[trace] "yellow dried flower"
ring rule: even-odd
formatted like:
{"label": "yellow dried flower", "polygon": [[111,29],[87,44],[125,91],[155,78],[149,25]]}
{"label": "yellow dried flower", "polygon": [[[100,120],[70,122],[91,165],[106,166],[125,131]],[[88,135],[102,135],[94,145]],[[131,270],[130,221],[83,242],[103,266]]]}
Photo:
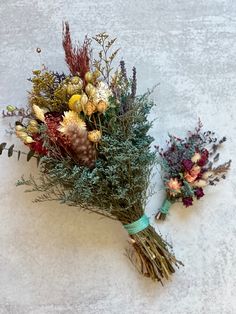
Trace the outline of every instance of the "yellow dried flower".
{"label": "yellow dried flower", "polygon": [[104,101],[99,101],[99,102],[96,106],[98,112],[103,113],[107,110],[108,106],[108,104]]}
{"label": "yellow dried flower", "polygon": [[81,95],[77,94],[76,94],[72,96],[69,100],[68,104],[70,109],[77,112],[81,112],[82,110],[81,101],[80,103],[81,99]]}
{"label": "yellow dried flower", "polygon": [[200,180],[193,182],[192,186],[193,185],[195,187],[200,187],[198,188],[204,187],[208,184],[207,183],[205,180],[201,180],[200,178]]}
{"label": "yellow dried flower", "polygon": [[96,143],[98,143],[101,139],[101,132],[98,130],[94,130],[89,132],[88,133],[88,137],[89,141]]}
{"label": "yellow dried flower", "polygon": [[43,122],[45,121],[44,113],[45,113],[41,108],[36,105],[33,105],[33,110],[35,115],[37,119]]}
{"label": "yellow dried flower", "polygon": [[66,111],[68,112],[64,112],[64,114],[63,121],[59,123],[62,125],[57,129],[61,132],[65,134],[67,133],[69,127],[70,128],[71,126],[75,126],[83,130],[86,130],[86,123],[77,115],[79,114],[74,111]]}
{"label": "yellow dried flower", "polygon": [[97,109],[96,108],[95,104],[89,101],[84,107],[84,113],[89,116],[90,116],[94,113],[95,113]]}

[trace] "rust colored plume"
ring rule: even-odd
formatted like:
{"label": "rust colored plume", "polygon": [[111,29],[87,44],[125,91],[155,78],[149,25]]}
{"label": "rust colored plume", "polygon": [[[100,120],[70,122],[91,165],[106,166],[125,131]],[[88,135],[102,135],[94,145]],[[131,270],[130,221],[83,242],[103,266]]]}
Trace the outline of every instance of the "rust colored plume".
{"label": "rust colored plume", "polygon": [[72,75],[75,75],[79,73],[79,74],[83,79],[84,77],[86,72],[88,72],[90,68],[90,41],[86,36],[85,38],[82,46],[77,46],[77,45],[73,47],[71,39],[70,31],[68,22],[64,22],[63,27],[63,40],[62,42],[65,53],[65,60],[67,64]]}

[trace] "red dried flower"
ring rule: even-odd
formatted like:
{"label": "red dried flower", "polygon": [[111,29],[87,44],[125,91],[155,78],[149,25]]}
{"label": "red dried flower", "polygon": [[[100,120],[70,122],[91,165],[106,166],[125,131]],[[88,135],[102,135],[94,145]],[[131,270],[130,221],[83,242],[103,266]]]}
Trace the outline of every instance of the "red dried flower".
{"label": "red dried flower", "polygon": [[205,195],[202,188],[197,188],[194,193],[197,198],[198,199],[199,199]]}
{"label": "red dried flower", "polygon": [[32,137],[35,142],[31,143],[27,145],[30,149],[31,150],[35,152],[40,155],[47,155],[48,152],[46,148],[44,147],[42,139],[41,139],[39,134],[32,134]]}
{"label": "red dried flower", "polygon": [[187,159],[184,159],[182,162],[182,163],[184,170],[189,171],[191,170],[194,164],[191,160]]}
{"label": "red dried flower", "polygon": [[183,204],[187,207],[191,206],[192,204],[193,206],[193,198],[191,197],[183,197],[182,200]]}
{"label": "red dried flower", "polygon": [[209,155],[209,153],[207,149],[204,149],[201,153],[201,158],[198,162],[198,165],[202,167],[203,166],[207,163]]}
{"label": "red dried flower", "polygon": [[75,46],[73,47],[71,39],[70,31],[68,22],[65,22],[63,26],[63,46],[65,53],[65,60],[67,64],[72,75],[77,75],[79,72],[79,74],[83,79],[85,75],[90,69],[90,40],[86,37],[85,37],[83,45],[81,47]]}

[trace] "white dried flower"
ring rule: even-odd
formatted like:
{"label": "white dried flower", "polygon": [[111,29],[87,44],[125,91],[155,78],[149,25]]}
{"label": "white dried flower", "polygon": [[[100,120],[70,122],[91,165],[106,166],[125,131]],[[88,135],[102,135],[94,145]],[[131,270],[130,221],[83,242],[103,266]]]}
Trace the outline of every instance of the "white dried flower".
{"label": "white dried flower", "polygon": [[96,93],[93,97],[93,102],[98,103],[99,101],[103,101],[108,102],[109,97],[113,94],[112,93],[109,88],[108,85],[103,82],[99,82],[97,86],[96,87]]}

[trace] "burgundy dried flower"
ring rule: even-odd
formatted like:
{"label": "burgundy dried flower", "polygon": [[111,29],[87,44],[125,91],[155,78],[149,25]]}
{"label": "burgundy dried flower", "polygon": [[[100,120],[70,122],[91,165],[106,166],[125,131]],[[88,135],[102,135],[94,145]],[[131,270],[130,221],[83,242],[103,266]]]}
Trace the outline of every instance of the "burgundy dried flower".
{"label": "burgundy dried flower", "polygon": [[209,153],[207,149],[204,149],[201,153],[201,158],[198,162],[198,165],[202,167],[203,166],[207,163],[209,155]]}
{"label": "burgundy dried flower", "polygon": [[188,159],[184,159],[182,162],[182,164],[184,168],[186,171],[190,171],[192,169],[193,165],[194,165],[192,161]]}
{"label": "burgundy dried flower", "polygon": [[196,198],[199,199],[205,195],[202,188],[197,188],[194,193],[195,193]]}
{"label": "burgundy dried flower", "polygon": [[192,204],[193,206],[193,198],[191,197],[183,197],[182,200],[183,204],[187,207],[191,206]]}
{"label": "burgundy dried flower", "polygon": [[26,145],[29,146],[30,150],[34,151],[35,152],[40,155],[47,155],[48,152],[46,148],[44,147],[42,139],[41,139],[39,134],[33,134],[32,136],[33,140],[35,141],[29,144]]}
{"label": "burgundy dried flower", "polygon": [[68,22],[63,23],[63,46],[65,53],[65,60],[69,68],[72,75],[76,75],[79,73],[82,78],[84,78],[85,74],[89,71],[90,67],[90,40],[86,37],[85,36],[84,42],[81,46],[77,46],[77,45],[73,47],[71,39],[70,30]]}

